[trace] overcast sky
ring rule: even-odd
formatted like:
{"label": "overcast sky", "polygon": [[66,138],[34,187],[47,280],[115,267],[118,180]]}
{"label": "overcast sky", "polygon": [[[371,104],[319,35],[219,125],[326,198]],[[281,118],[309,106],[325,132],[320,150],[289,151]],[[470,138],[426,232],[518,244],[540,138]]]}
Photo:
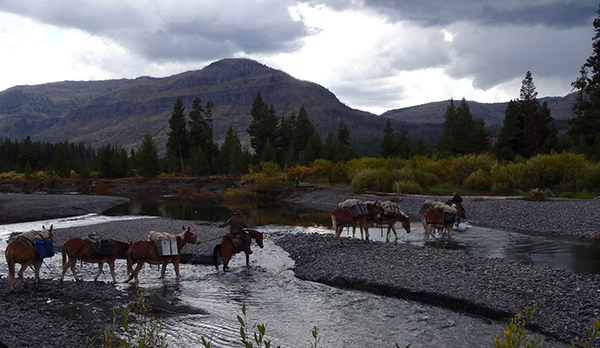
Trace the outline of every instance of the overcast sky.
{"label": "overcast sky", "polygon": [[18,85],[37,84],[67,80],[99,80],[147,76],[164,77],[190,70],[198,70],[215,61],[225,58],[250,58],[301,79],[317,83],[332,91],[344,103],[355,108],[379,114],[387,110],[454,98],[485,102],[504,102],[518,97],[521,83],[527,71],[532,72],[538,96],[563,96],[571,91],[570,83],[578,77],[580,68],[592,52],[593,22],[600,2],[589,0],[353,0],[310,0],[302,2],[283,0],[1,0],[0,5],[0,91]]}

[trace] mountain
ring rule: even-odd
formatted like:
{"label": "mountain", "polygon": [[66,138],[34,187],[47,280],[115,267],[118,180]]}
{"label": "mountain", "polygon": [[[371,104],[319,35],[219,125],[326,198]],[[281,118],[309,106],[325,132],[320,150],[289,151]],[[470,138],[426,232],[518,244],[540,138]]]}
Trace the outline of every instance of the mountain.
{"label": "mountain", "polygon": [[[449,100],[434,102],[421,105],[387,111],[381,115],[383,117],[404,122],[410,124],[421,124],[426,123],[439,124],[443,124],[446,109],[449,104]],[[505,111],[509,102],[495,103],[482,103],[471,101],[466,101],[474,118],[483,118],[487,127],[502,126]],[[575,102],[575,94],[573,93],[563,97],[545,97],[539,99],[540,104],[546,102],[551,112],[553,118],[557,121],[564,121],[573,117],[571,109]],[[454,100],[455,106],[459,106],[461,100]]]}
{"label": "mountain", "polygon": [[259,91],[265,103],[273,105],[278,117],[297,114],[301,106],[305,107],[311,120],[324,140],[329,131],[336,132],[342,119],[350,130],[352,140],[368,140],[380,137],[385,126],[386,119],[370,113],[350,108],[339,101],[334,94],[317,84],[296,79],[285,73],[248,59],[225,59],[209,65],[201,70],[187,72],[164,78],[141,77],[131,80],[117,80],[98,82],[65,82],[35,86],[17,86],[0,93],[0,137],[21,139],[29,134],[34,141],[57,141],[82,142],[97,147],[108,144],[137,149],[147,129],[160,147],[165,145],[169,130],[168,123],[177,97],[181,98],[188,112],[191,108],[192,100],[197,97],[205,103],[210,100],[214,103],[213,116],[213,127],[216,139],[221,139],[231,125],[242,139],[247,138],[246,130],[251,120],[250,111],[252,103]]}
{"label": "mountain", "polygon": [[[379,116],[349,107],[340,102],[334,94],[318,84],[297,79],[286,73],[248,59],[223,59],[198,70],[190,71],[164,78],[142,77],[131,79],[80,82],[68,81],[30,86],[16,86],[0,92],[0,138],[21,139],[29,135],[33,141],[38,141],[84,143],[98,148],[103,145],[123,146],[127,149],[137,149],[147,129],[160,148],[164,148],[169,130],[168,124],[176,99],[180,97],[189,113],[194,98],[213,102],[213,127],[216,140],[222,139],[230,125],[243,141],[248,142],[247,128],[251,121],[250,110],[257,93],[261,93],[264,102],[273,105],[278,117],[296,115],[302,105],[324,141],[329,131],[335,133],[342,119],[348,128],[353,141],[378,141],[382,137],[386,122],[389,118],[395,131],[399,130],[402,124],[406,125],[411,139],[424,138],[426,144],[434,144],[441,130],[448,101],[438,102],[389,111]],[[483,118],[488,126],[501,125],[507,103],[490,104],[467,102],[475,118]],[[568,118],[573,100],[572,96],[540,99],[548,102],[555,119]]]}

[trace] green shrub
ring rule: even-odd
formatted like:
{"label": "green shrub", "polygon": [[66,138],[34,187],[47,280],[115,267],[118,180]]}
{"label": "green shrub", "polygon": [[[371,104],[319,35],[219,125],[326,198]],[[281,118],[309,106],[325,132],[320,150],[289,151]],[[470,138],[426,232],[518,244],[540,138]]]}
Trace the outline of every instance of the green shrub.
{"label": "green shrub", "polygon": [[452,181],[457,184],[461,184],[474,172],[481,170],[488,173],[497,162],[494,158],[487,154],[481,154],[477,155],[473,154],[462,156],[451,159],[450,170],[449,174]]}
{"label": "green shrub", "polygon": [[375,178],[376,169],[362,169],[355,172],[354,176],[351,181],[351,185],[354,192],[357,193],[363,192],[365,190],[375,190],[377,186]]}
{"label": "green shrub", "polygon": [[389,169],[384,167],[375,169],[374,177],[375,183],[378,191],[391,192],[394,180],[392,173]]}
{"label": "green shrub", "polygon": [[412,194],[421,194],[422,190],[421,186],[417,183],[413,181],[408,180],[404,180],[400,181],[396,181],[393,186],[393,190],[395,193]]}
{"label": "green shrub", "polygon": [[477,171],[473,172],[464,180],[464,184],[467,188],[475,190],[484,191],[490,190],[492,185],[491,184],[491,179],[490,174],[482,169],[478,169]]}

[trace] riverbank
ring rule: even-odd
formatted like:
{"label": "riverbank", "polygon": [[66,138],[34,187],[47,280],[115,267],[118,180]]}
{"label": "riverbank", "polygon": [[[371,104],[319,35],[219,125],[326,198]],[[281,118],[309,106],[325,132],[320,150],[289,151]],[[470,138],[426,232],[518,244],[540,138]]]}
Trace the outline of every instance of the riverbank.
{"label": "riverbank", "polygon": [[[365,242],[344,237],[344,246],[338,247],[333,235],[292,234],[289,230],[271,236],[295,261],[294,272],[299,278],[345,288],[352,288],[426,303],[505,322],[511,317],[536,303],[540,306],[529,328],[560,340],[580,344],[587,338],[586,331],[600,312],[600,277],[595,275],[575,275],[565,271],[470,255],[464,252],[398,243]],[[463,197],[470,223],[474,225],[544,233],[564,234],[587,238],[595,238],[600,200],[580,200],[552,199],[541,203],[512,198],[480,197]],[[90,330],[76,331],[87,320],[76,310],[60,310],[70,302],[57,281],[47,281],[37,290],[26,290],[19,284],[17,294],[3,297],[0,301],[0,310],[21,313],[17,322],[9,316],[0,317],[0,328],[7,328],[0,336],[0,340],[15,346],[24,339],[24,332],[38,329],[39,347],[70,346],[51,344],[65,339],[78,343],[94,330],[87,324]],[[184,260],[191,263],[210,264],[212,249],[224,232],[211,223],[154,218],[148,218],[72,228],[57,228],[55,232],[55,246],[57,250],[69,238],[95,232],[105,236],[128,240],[145,239],[149,229],[177,234],[183,226],[190,226],[202,244],[185,246]],[[331,211],[345,198],[356,198],[347,187],[307,188],[296,189],[286,200],[287,204],[323,212]],[[80,294],[83,300],[87,291],[94,291],[99,303],[114,308],[129,298],[127,293],[119,293],[118,301],[113,301],[115,294],[103,289],[115,289],[111,284],[86,282],[81,288],[67,274],[68,291]],[[448,197],[394,196],[403,211],[418,221],[418,211],[425,200]],[[107,311],[91,301],[87,316]],[[38,319],[57,324],[53,330],[40,329]],[[68,338],[62,333],[61,323],[77,332]],[[73,206],[70,195],[58,198],[66,206]],[[389,199],[389,196],[365,195],[361,199]],[[0,278],[0,289],[9,289],[3,274]],[[81,196],[83,201],[95,202],[99,196]],[[109,318],[98,315],[95,322],[110,323]],[[92,337],[98,337],[103,327],[99,323]],[[54,331],[55,340],[42,338]],[[36,307],[24,298],[36,298]],[[36,334],[26,338],[35,341]]]}

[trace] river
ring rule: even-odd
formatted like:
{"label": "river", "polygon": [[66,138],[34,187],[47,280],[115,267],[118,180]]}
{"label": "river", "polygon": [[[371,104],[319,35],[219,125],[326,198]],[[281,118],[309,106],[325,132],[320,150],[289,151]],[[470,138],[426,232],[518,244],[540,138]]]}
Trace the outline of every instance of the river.
{"label": "river", "polygon": [[[153,293],[162,301],[168,301],[173,311],[164,313],[165,333],[170,347],[198,347],[202,336],[211,342],[211,347],[241,347],[237,315],[241,315],[242,304],[246,305],[248,324],[266,324],[266,335],[274,347],[311,347],[314,342],[311,332],[316,326],[320,338],[319,347],[403,347],[483,347],[493,347],[491,334],[502,333],[505,324],[401,299],[380,296],[360,291],[340,289],[316,283],[296,279],[292,271],[293,263],[288,254],[267,238],[264,249],[255,248],[251,260],[253,266],[247,270],[243,256],[234,257],[231,264],[231,273],[216,272],[213,266],[185,264],[181,266],[181,279],[175,279],[172,267],[167,268],[166,279],[159,279],[156,269],[144,268],[145,276],[140,278],[140,288]],[[545,266],[564,268],[574,272],[597,273],[598,260],[582,261],[576,255],[592,255],[595,245],[582,240],[523,234],[514,232],[463,225],[463,229],[454,232],[451,241],[446,238],[428,243],[431,247],[444,247],[467,251],[489,257],[503,257]],[[4,250],[9,232],[37,229],[43,224],[62,228],[122,219],[143,218],[155,215],[188,219],[197,215],[197,220],[222,221],[230,214],[230,209],[225,207],[171,206],[160,203],[151,204],[132,202],[104,215],[94,215],[0,226],[0,250]],[[248,210],[249,223],[259,226],[262,232],[285,231],[292,233],[316,232],[332,234],[326,214],[291,214],[283,212]],[[393,242],[423,244],[421,227],[414,222],[411,235],[398,228],[399,240]],[[42,278],[58,279],[60,274],[60,257],[53,257],[42,269]],[[83,279],[92,279],[96,271],[96,265],[84,264],[79,272]],[[370,235],[373,240],[384,241],[385,237],[380,229],[373,228]],[[123,279],[125,272],[125,262],[117,262],[118,279]],[[564,347],[569,346],[546,339],[547,346]],[[0,273],[6,274],[6,263],[0,263]],[[122,289],[133,288],[133,284],[117,284]]]}

